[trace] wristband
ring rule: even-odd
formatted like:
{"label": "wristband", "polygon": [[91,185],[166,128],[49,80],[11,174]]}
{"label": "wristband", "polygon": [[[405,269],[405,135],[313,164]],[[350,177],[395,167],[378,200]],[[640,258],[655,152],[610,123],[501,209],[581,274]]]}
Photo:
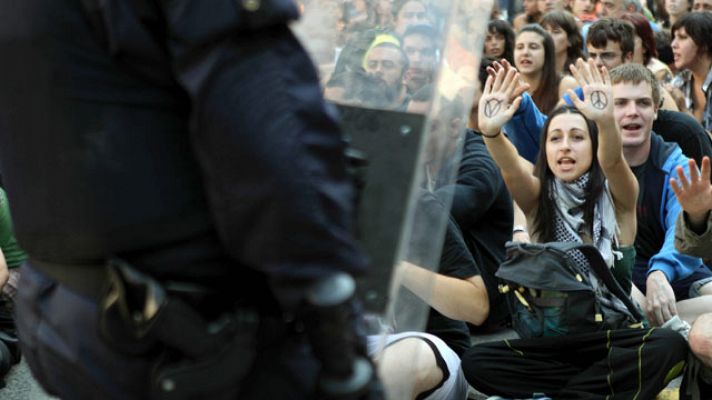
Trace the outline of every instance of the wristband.
{"label": "wristband", "polygon": [[480,132],[480,133],[483,137],[488,138],[490,139],[495,138],[501,134],[501,130],[499,130],[496,134],[492,135],[485,135],[484,133]]}
{"label": "wristband", "polygon": [[521,225],[514,225],[512,231],[513,234],[520,233],[528,233],[528,231],[526,227]]}

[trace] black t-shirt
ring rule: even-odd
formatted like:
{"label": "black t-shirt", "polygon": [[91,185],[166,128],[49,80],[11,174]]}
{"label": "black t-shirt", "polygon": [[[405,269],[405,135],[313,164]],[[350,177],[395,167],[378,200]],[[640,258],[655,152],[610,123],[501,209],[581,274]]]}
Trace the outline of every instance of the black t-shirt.
{"label": "black t-shirt", "polygon": [[694,118],[686,113],[667,110],[658,110],[658,116],[653,125],[653,131],[659,135],[667,142],[673,142],[678,144],[683,152],[687,157],[692,158],[700,165],[701,161],[704,156],[712,157],[712,143],[703,126]]}
{"label": "black t-shirt", "polygon": [[[505,304],[497,289],[497,280],[494,274],[505,257],[504,244],[511,239],[513,220],[512,201],[499,169],[489,154],[482,138],[473,131],[468,130],[465,136],[462,157],[455,184],[440,187],[435,192],[436,197],[452,195],[453,200],[444,243],[439,270],[442,274],[462,279],[480,275],[484,281],[488,292],[490,307],[490,313],[486,323],[498,323],[505,320],[507,316]],[[459,354],[470,346],[470,335],[466,323],[444,317],[435,310],[431,310],[427,331],[440,337]]]}
{"label": "black t-shirt", "polygon": [[644,288],[649,260],[660,251],[664,243],[665,237],[665,231],[660,216],[664,188],[667,183],[667,175],[662,168],[667,158],[674,149],[674,144],[664,142],[659,135],[652,134],[650,156],[642,165],[631,168],[638,181],[639,191],[636,214],[637,218],[637,233],[635,241],[636,255],[636,260],[633,272],[633,281],[640,289]]}
{"label": "black t-shirt", "polygon": [[[464,241],[461,232],[454,219],[450,217],[448,221],[439,268],[439,273],[456,278],[465,279],[484,274],[480,271]],[[431,307],[427,323],[426,331],[439,337],[459,355],[470,347],[470,334],[466,322],[447,318]]]}

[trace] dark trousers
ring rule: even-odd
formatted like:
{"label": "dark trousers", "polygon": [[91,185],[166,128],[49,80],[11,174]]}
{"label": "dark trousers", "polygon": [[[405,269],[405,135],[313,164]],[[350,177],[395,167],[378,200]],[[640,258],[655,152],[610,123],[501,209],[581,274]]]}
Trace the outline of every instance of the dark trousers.
{"label": "dark trousers", "polygon": [[462,366],[467,380],[475,388],[485,394],[519,398],[530,397],[535,393],[543,393],[555,399],[653,399],[682,368],[688,352],[688,344],[680,334],[666,329],[627,329],[548,338],[508,340],[477,345],[466,352],[462,357]]}
{"label": "dark trousers", "polygon": [[[34,376],[48,393],[66,399],[148,399],[151,371],[156,359],[147,357],[132,356],[119,352],[107,345],[98,333],[98,310],[96,301],[75,292],[38,271],[29,262],[24,265],[16,300],[17,324],[23,353]],[[239,399],[302,399],[311,398],[317,371],[317,366],[303,338],[299,335],[273,329],[274,325],[259,332],[257,360],[244,382],[244,387]]]}

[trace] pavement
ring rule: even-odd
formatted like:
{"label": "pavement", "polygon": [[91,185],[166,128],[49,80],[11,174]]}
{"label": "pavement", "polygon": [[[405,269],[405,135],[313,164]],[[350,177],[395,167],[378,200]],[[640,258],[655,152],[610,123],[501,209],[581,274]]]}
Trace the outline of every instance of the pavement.
{"label": "pavement", "polygon": [[[32,376],[28,367],[23,358],[19,364],[13,367],[5,379],[6,386],[0,390],[0,399],[5,400],[58,400],[54,397],[50,396],[43,390]],[[510,339],[518,337],[513,330],[504,330],[498,332],[474,335],[472,337],[472,343],[474,344],[505,339]],[[658,396],[658,400],[669,400],[676,399],[678,395],[677,391],[680,385],[681,377],[673,381],[664,392]],[[476,400],[484,400],[489,397],[471,388],[467,399]]]}
{"label": "pavement", "polygon": [[33,378],[29,369],[23,358],[21,362],[13,367],[5,378],[5,387],[0,390],[0,399],[5,400],[54,400],[55,398],[46,394],[46,393]]}

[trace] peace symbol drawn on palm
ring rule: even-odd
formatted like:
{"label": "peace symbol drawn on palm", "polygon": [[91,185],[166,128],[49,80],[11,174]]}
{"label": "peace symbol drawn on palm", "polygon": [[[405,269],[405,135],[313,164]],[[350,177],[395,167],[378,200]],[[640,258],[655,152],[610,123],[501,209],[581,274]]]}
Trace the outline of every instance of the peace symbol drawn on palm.
{"label": "peace symbol drawn on palm", "polygon": [[486,101],[484,109],[484,113],[487,118],[490,118],[499,113],[503,101],[499,99],[490,99]]}
{"label": "peace symbol drawn on palm", "polygon": [[608,99],[606,95],[603,91],[599,90],[594,90],[590,95],[591,102],[592,106],[600,110],[602,110],[606,108],[608,104]]}

